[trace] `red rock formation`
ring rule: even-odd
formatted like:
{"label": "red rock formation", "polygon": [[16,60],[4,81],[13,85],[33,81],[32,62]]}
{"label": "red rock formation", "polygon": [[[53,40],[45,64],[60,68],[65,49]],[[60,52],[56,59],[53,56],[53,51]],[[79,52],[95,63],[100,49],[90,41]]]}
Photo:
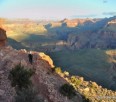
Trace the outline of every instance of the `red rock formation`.
{"label": "red rock formation", "polygon": [[0,47],[2,47],[6,45],[7,36],[6,35],[6,31],[4,29],[0,28]]}
{"label": "red rock formation", "polygon": [[90,19],[71,19],[73,20],[63,19],[65,20],[61,21],[63,23],[67,23],[65,24],[69,27],[75,27],[79,25],[79,24],[90,23],[96,22],[94,20]]}

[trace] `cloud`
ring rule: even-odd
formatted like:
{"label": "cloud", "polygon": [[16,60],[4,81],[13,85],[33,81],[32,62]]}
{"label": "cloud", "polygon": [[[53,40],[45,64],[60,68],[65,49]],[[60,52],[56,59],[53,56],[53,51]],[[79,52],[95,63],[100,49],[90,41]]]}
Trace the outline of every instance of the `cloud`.
{"label": "cloud", "polygon": [[115,16],[116,14],[116,12],[105,12],[101,13],[104,15],[108,15]]}

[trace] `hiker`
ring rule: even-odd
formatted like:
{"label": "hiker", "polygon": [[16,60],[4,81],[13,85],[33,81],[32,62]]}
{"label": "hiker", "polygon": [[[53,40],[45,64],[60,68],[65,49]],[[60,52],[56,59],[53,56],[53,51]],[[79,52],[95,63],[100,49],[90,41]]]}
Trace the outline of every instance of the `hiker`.
{"label": "hiker", "polygon": [[31,50],[28,55],[29,61],[32,65],[33,62],[33,56],[31,52]]}

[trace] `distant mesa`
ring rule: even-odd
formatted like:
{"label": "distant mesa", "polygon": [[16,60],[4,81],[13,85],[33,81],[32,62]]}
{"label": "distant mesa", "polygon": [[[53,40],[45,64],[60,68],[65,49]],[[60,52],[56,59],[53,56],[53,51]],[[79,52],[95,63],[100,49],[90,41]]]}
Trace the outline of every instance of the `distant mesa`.
{"label": "distant mesa", "polygon": [[7,38],[6,33],[6,31],[4,29],[0,28],[0,47],[2,47],[6,45]]}
{"label": "distant mesa", "polygon": [[60,22],[64,23],[67,27],[77,27],[75,26],[86,24],[86,25],[91,24],[97,21],[92,19],[86,18],[88,19],[76,19],[68,20],[70,19],[65,19]]}

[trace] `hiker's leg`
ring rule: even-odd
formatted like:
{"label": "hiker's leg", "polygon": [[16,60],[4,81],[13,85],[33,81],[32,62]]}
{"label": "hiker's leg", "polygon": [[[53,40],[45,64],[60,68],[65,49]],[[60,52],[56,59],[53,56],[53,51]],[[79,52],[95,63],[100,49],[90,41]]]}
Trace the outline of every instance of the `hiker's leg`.
{"label": "hiker's leg", "polygon": [[30,61],[31,65],[33,63],[32,59],[31,57]]}
{"label": "hiker's leg", "polygon": [[32,62],[30,57],[29,60],[30,64]]}

